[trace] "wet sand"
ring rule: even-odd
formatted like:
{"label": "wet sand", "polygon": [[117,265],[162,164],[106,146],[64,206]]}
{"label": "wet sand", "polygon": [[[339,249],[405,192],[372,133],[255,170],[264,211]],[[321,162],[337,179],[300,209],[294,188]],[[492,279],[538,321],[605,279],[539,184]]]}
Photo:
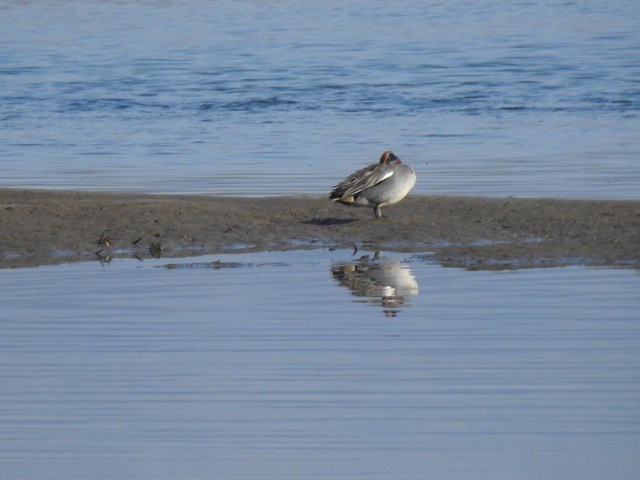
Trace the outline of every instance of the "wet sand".
{"label": "wet sand", "polygon": [[518,268],[574,264],[640,267],[640,201],[498,198],[412,195],[400,204],[383,210],[384,219],[374,219],[372,208],[348,208],[319,196],[297,197],[249,198],[175,195],[156,195],[0,189],[0,267],[20,267],[86,260],[108,261],[116,257],[175,257],[219,252],[324,247],[428,252],[433,260],[448,265],[476,269]]}

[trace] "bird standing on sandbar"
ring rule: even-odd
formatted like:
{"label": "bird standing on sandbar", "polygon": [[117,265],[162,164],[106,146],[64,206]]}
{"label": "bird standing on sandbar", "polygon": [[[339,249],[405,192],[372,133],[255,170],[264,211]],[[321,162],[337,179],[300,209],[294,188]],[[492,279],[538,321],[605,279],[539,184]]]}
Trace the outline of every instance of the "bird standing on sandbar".
{"label": "bird standing on sandbar", "polygon": [[403,199],[415,185],[416,179],[415,171],[410,166],[403,164],[399,158],[391,151],[387,151],[382,154],[379,162],[357,171],[335,186],[330,193],[330,199],[346,205],[355,206],[369,206],[374,208],[375,218],[382,218],[381,208],[397,203]]}

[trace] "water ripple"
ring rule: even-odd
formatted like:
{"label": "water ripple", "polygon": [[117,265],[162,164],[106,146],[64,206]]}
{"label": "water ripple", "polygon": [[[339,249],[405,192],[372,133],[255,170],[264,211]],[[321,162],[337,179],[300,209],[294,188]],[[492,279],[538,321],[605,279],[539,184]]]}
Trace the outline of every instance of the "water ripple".
{"label": "water ripple", "polygon": [[[392,3],[371,8],[365,2],[314,4],[285,1],[269,8],[255,3],[217,4],[215,9],[178,2],[159,5],[90,3],[75,6],[60,4],[44,6],[40,12],[21,2],[4,6],[0,18],[0,142],[3,154],[0,185],[73,188],[133,189],[160,193],[159,184],[176,191],[200,191],[199,177],[234,177],[238,168],[251,172],[251,162],[280,159],[272,164],[273,184],[255,176],[237,188],[246,194],[275,194],[292,189],[290,173],[307,169],[308,193],[320,193],[347,173],[342,158],[353,158],[353,168],[372,161],[389,147],[414,164],[424,159],[447,166],[460,181],[452,183],[426,170],[415,191],[477,194],[566,195],[637,198],[640,191],[627,185],[628,171],[636,166],[640,147],[636,128],[640,112],[640,36],[629,5],[613,1],[615,8],[599,9],[577,3],[531,3],[491,8],[486,4],[471,7],[465,2],[426,2]],[[477,175],[480,163],[491,178],[504,168],[495,158],[536,158],[536,174],[513,171],[498,184]],[[95,163],[116,167],[111,178],[87,175],[65,176],[63,172],[80,164],[90,173]],[[158,145],[169,145],[167,153],[180,152],[179,166],[158,160]],[[574,168],[577,157],[586,173],[597,163],[603,182]],[[233,161],[213,161],[210,151],[232,152]],[[600,153],[613,151],[615,160]],[[76,149],[79,138],[88,145]],[[554,157],[554,168],[544,159]]]}

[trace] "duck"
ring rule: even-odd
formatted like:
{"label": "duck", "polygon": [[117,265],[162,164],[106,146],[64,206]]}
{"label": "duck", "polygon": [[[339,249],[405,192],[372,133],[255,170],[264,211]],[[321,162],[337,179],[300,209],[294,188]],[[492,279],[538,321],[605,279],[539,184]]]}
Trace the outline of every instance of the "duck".
{"label": "duck", "polygon": [[333,187],[329,195],[329,199],[345,205],[361,207],[373,207],[375,218],[382,218],[381,208],[398,203],[403,200],[416,183],[416,174],[413,168],[403,163],[391,150],[384,152],[381,156],[379,162],[359,170],[349,176],[343,181]]}

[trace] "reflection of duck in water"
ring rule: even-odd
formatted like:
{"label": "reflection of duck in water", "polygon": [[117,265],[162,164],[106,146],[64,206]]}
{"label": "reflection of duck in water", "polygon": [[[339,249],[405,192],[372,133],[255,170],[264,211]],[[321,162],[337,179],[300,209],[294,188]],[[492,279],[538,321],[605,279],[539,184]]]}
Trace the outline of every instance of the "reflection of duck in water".
{"label": "reflection of duck in water", "polygon": [[373,261],[366,255],[359,260],[352,262],[337,263],[332,266],[332,275],[341,285],[350,289],[353,295],[360,297],[368,297],[367,302],[377,303],[385,308],[384,312],[386,316],[396,316],[398,312],[397,308],[405,304],[405,297],[418,295],[418,283],[407,265],[393,261],[384,260],[380,261],[377,251]]}

